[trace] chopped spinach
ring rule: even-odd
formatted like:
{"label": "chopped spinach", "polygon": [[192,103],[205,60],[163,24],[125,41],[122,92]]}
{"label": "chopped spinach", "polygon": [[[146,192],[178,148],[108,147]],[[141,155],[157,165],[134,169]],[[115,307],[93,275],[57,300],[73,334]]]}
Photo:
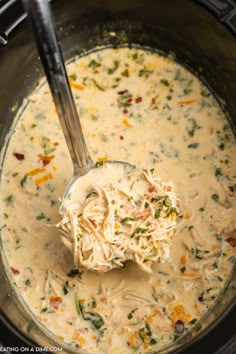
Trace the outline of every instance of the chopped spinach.
{"label": "chopped spinach", "polygon": [[97,313],[89,312],[85,310],[84,305],[79,299],[77,294],[75,294],[75,304],[78,315],[88,322],[89,320],[91,324],[93,329],[99,331],[103,327],[105,323],[102,317]]}

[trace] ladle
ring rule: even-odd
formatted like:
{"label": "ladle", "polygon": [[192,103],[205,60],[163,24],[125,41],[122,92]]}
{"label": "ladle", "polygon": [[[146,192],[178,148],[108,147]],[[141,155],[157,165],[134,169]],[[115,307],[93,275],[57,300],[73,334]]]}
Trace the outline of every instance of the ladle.
{"label": "ladle", "polygon": [[[49,4],[47,0],[22,0],[30,22],[33,29],[39,53],[44,69],[58,115],[68,147],[73,164],[74,169],[74,173],[65,190],[62,201],[65,199],[78,177],[83,176],[96,166],[90,156],[86,145],[79,118],[67,75],[63,58],[58,42],[54,24]],[[109,163],[116,163],[126,164],[131,167],[133,166],[125,162],[115,161],[109,161]]]}

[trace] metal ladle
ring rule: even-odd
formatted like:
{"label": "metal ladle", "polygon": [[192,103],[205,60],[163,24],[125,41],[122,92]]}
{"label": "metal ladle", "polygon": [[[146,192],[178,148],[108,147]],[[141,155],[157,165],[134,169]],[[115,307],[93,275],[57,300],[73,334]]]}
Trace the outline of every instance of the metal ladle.
{"label": "metal ladle", "polygon": [[[25,9],[34,32],[37,46],[51,92],[57,112],[63,131],[73,164],[74,170],[73,176],[69,182],[64,193],[63,199],[65,199],[74,182],[80,177],[89,172],[95,165],[90,156],[86,145],[79,118],[73,97],[65,67],[63,57],[58,43],[53,20],[48,0],[22,0]],[[109,161],[109,163],[120,163],[129,165],[128,163],[116,161]]]}

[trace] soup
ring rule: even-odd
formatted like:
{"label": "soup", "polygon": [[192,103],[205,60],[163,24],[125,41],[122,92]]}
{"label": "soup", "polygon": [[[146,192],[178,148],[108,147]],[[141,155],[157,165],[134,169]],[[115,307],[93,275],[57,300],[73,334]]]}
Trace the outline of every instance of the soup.
{"label": "soup", "polygon": [[71,85],[89,150],[94,161],[121,160],[149,170],[153,169],[162,179],[173,183],[183,210],[173,239],[169,257],[166,262],[153,264],[153,274],[144,273],[134,262],[127,262],[122,269],[114,269],[101,275],[88,271],[82,273],[75,267],[70,252],[64,245],[56,225],[59,220],[60,199],[73,172],[72,164],[49,91],[47,84],[43,81],[27,100],[27,104],[16,125],[6,149],[2,172],[1,192],[2,242],[6,268],[13,287],[36,320],[60,343],[64,343],[72,348],[95,353],[140,353],[161,349],[171,344],[190,329],[211,307],[227,284],[235,259],[236,204],[235,200],[236,182],[236,171],[234,160],[236,149],[234,136],[223,111],[214,97],[198,78],[172,59],[147,50],[120,48],[99,50],[77,59],[68,65]]}

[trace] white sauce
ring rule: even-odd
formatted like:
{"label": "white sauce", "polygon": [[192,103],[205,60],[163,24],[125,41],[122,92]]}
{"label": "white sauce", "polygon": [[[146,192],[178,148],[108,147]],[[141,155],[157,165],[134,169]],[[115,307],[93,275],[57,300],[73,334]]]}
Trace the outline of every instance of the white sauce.
{"label": "white sauce", "polygon": [[121,354],[145,352],[172,343],[184,326],[186,330],[210,308],[223,288],[232,268],[235,252],[233,247],[236,225],[236,194],[235,140],[223,112],[214,98],[198,79],[178,64],[157,54],[139,49],[108,49],[90,54],[69,65],[68,69],[73,78],[72,86],[90,153],[94,161],[111,160],[121,160],[145,168],[154,168],[163,180],[172,180],[183,205],[183,215],[174,238],[169,263],[153,265],[154,274],[146,274],[132,262],[122,269],[115,269],[100,276],[92,272],[84,272],[81,277],[73,268],[73,261],[70,253],[63,244],[58,230],[53,226],[58,222],[59,200],[72,174],[72,164],[46,83],[28,98],[30,102],[18,123],[9,143],[3,167],[1,190],[2,242],[8,273],[14,287],[40,323],[60,341],[67,344],[72,348],[81,348],[88,352]]}

